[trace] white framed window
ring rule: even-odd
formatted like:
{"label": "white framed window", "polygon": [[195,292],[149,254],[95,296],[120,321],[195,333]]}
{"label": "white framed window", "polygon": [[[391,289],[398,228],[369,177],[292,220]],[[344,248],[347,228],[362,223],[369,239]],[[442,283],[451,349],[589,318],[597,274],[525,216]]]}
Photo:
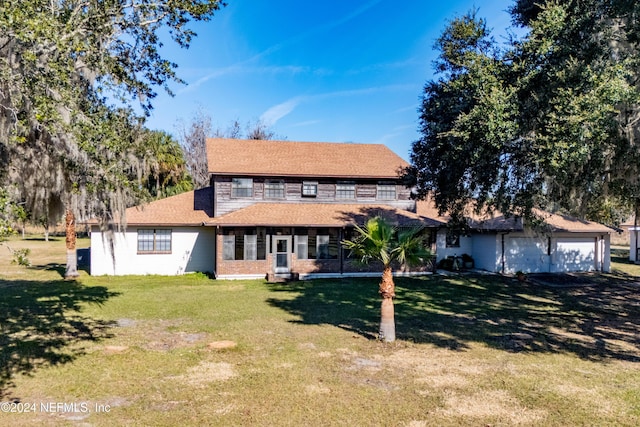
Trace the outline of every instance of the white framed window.
{"label": "white framed window", "polygon": [[223,235],[223,260],[235,260],[235,235]]}
{"label": "white framed window", "polygon": [[355,189],[355,182],[349,182],[343,181],[345,182],[338,182],[336,185],[336,199],[355,199],[356,190]]}
{"label": "white framed window", "polygon": [[309,259],[308,252],[308,235],[298,235],[294,237],[295,250],[297,259]]}
{"label": "white framed window", "polygon": [[171,253],[172,247],[172,229],[137,229],[137,249],[138,253]]}
{"label": "white framed window", "polygon": [[232,197],[237,198],[249,198],[253,197],[253,178],[232,178]]}
{"label": "white framed window", "polygon": [[244,260],[257,260],[257,235],[244,235]]}
{"label": "white framed window", "polygon": [[302,185],[302,196],[307,197],[315,197],[317,196],[318,188],[318,182],[314,181],[304,181]]}
{"label": "white framed window", "polygon": [[377,186],[377,200],[394,200],[397,198],[396,189],[396,185],[391,183],[379,183]]}
{"label": "white framed window", "polygon": [[330,257],[329,251],[330,235],[318,235],[316,238],[316,255],[317,259],[329,259]]}
{"label": "white framed window", "polygon": [[446,247],[451,248],[455,248],[460,247],[460,232],[459,232],[455,230],[447,230],[446,239]]}
{"label": "white framed window", "polygon": [[285,198],[285,185],[283,180],[266,180],[264,188],[264,198],[277,199],[281,199]]}

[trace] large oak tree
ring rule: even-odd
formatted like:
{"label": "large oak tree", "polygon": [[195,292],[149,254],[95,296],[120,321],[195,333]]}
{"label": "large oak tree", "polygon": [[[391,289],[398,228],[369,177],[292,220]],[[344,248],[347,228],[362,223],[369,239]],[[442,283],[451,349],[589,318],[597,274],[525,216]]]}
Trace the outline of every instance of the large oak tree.
{"label": "large oak tree", "polygon": [[[176,73],[177,65],[162,57],[160,50],[164,42],[173,41],[185,49],[195,35],[188,23],[209,20],[224,3],[217,0],[173,0],[169,2],[153,0],[36,0],[25,2],[0,0],[0,152],[3,178],[22,190],[23,197],[33,196],[47,187],[46,203],[33,206],[65,206],[68,228],[75,224],[74,215],[86,213],[90,205],[89,213],[111,221],[125,222],[124,206],[139,187],[131,184],[131,176],[145,176],[144,162],[137,158],[141,121],[132,111],[138,105],[143,112],[149,112],[158,87],[169,91],[170,82],[181,82]],[[35,166],[37,174],[31,176],[26,168]],[[71,264],[67,276],[76,275],[75,267]],[[68,239],[68,250],[74,249],[72,239]]]}
{"label": "large oak tree", "polygon": [[440,55],[436,67],[438,78],[426,83],[420,111],[421,138],[412,145],[412,166],[406,174],[416,186],[420,196],[433,195],[440,210],[462,215],[466,207],[497,209],[516,214],[531,215],[533,208],[556,209],[581,217],[615,223],[624,209],[638,204],[640,193],[640,147],[638,143],[640,115],[640,93],[638,84],[640,4],[626,0],[550,0],[546,1],[518,0],[511,9],[514,24],[524,27],[523,35],[512,39],[505,45],[499,45],[492,39],[484,21],[472,13],[452,20],[436,43]]}

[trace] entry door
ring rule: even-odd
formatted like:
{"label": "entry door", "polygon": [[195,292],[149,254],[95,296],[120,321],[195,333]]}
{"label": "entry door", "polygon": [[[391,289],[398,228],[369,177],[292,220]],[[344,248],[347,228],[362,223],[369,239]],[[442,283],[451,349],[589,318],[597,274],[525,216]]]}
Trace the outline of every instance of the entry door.
{"label": "entry door", "polygon": [[273,244],[274,264],[274,273],[290,273],[290,264],[291,242],[291,236],[274,236]]}

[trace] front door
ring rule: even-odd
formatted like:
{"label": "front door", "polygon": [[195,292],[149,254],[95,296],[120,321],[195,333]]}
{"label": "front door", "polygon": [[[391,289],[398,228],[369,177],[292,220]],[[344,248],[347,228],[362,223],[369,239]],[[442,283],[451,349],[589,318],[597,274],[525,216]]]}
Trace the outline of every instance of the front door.
{"label": "front door", "polygon": [[274,271],[276,274],[281,273],[290,273],[290,263],[291,241],[291,236],[274,236],[273,244],[274,264]]}

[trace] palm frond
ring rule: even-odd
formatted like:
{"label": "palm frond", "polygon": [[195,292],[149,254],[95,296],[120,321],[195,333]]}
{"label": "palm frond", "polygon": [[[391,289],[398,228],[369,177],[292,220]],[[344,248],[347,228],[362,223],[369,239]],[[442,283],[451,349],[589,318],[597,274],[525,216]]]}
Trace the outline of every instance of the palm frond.
{"label": "palm frond", "polygon": [[398,228],[393,226],[382,217],[377,216],[369,219],[363,227],[355,226],[357,235],[354,239],[341,242],[344,248],[350,250],[352,256],[356,257],[361,263],[368,263],[374,260],[382,262],[384,266],[389,266],[392,262],[397,261],[404,265],[418,265],[431,254],[424,245],[424,237],[420,234],[425,227]]}

